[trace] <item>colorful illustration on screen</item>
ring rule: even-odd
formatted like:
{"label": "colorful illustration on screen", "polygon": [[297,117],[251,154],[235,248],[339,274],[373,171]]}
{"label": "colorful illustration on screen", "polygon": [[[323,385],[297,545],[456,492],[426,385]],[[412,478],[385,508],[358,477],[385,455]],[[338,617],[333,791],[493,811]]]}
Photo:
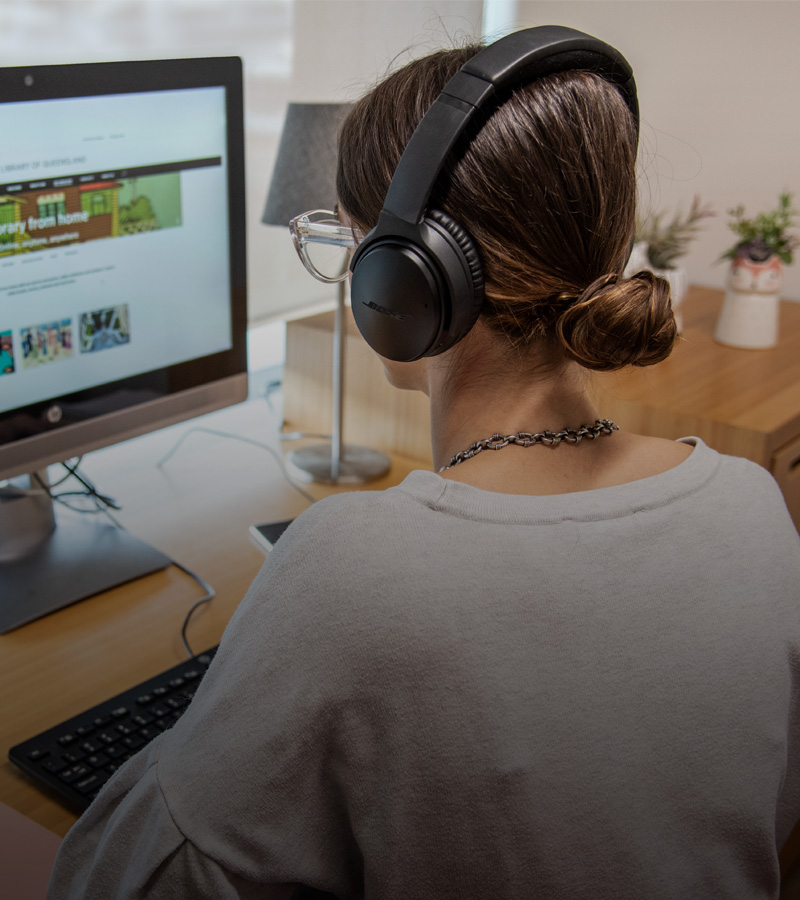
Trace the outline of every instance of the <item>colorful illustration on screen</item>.
{"label": "colorful illustration on screen", "polygon": [[20,334],[21,360],[21,367],[25,369],[34,367],[42,364],[71,358],[74,353],[73,346],[72,319],[64,319],[22,329]]}
{"label": "colorful illustration on screen", "polygon": [[129,308],[126,303],[115,307],[111,307],[81,314],[79,322],[79,347],[81,353],[90,353],[113,348],[130,342]]}
{"label": "colorful illustration on screen", "polygon": [[175,172],[70,184],[54,189],[29,190],[12,195],[0,195],[0,257],[43,250],[65,245],[107,238],[113,238],[180,226],[182,222],[181,201],[181,172]]}
{"label": "colorful illustration on screen", "polygon": [[181,209],[180,172],[170,172],[163,174],[158,174],[126,179],[120,182],[120,188],[118,197],[119,211],[120,234],[132,234],[182,225]]}
{"label": "colorful illustration on screen", "polygon": [[15,373],[15,363],[13,345],[13,336],[11,331],[0,332],[0,376]]}

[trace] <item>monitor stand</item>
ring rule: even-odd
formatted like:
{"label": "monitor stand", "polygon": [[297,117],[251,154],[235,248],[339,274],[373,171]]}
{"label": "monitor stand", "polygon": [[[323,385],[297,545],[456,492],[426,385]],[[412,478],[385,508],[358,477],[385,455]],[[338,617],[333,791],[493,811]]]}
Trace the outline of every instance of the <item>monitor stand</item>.
{"label": "monitor stand", "polygon": [[[28,479],[29,488],[14,482],[0,488],[0,635],[56,610],[126,582],[167,567],[172,561],[159,551],[113,525],[98,521],[96,516],[60,510],[57,522],[52,500],[33,474]],[[39,477],[46,478],[44,471]]]}

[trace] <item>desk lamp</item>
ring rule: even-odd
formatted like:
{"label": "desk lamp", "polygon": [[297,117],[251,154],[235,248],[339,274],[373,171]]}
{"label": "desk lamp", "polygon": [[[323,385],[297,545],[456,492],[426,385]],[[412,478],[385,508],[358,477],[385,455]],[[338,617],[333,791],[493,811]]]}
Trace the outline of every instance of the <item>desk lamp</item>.
{"label": "desk lamp", "polygon": [[[287,228],[290,220],[308,210],[321,209],[333,210],[336,200],[335,180],[337,131],[351,104],[341,103],[289,103],[262,222]],[[300,480],[335,484],[360,484],[380,477],[390,469],[390,460],[384,453],[366,447],[343,443],[344,328],[343,323],[347,285],[345,280],[337,283],[338,291],[334,329],[332,384],[333,402],[332,431],[331,443],[307,446],[293,451],[287,455],[286,464]]]}

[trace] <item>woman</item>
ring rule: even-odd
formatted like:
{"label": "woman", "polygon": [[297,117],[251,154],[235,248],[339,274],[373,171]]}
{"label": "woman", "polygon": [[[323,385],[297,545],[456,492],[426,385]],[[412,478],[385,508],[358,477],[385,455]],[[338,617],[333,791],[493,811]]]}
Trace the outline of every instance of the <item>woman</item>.
{"label": "woman", "polygon": [[[430,205],[455,220],[477,245],[486,296],[475,325],[449,349],[410,361],[384,360],[390,382],[429,394],[435,472],[415,471],[396,489],[342,495],[314,505],[283,536],[227,629],[215,661],[184,718],[119,772],[66,839],[49,897],[279,897],[303,883],[345,898],[775,898],[778,891],[777,851],[800,815],[800,713],[798,709],[800,544],[776,484],[764,470],[745,460],[721,456],[693,437],[674,442],[634,435],[601,420],[586,389],[585,371],[655,363],[667,357],[676,336],[666,283],[647,274],[622,279],[634,225],[636,123],[618,87],[599,75],[569,69],[505,91],[457,143],[435,185]],[[358,234],[378,221],[393,172],[416,125],[447,82],[479,48],[437,52],[396,72],[359,102],[342,128],[338,183],[341,215]],[[472,447],[497,434],[513,436],[494,453]]]}

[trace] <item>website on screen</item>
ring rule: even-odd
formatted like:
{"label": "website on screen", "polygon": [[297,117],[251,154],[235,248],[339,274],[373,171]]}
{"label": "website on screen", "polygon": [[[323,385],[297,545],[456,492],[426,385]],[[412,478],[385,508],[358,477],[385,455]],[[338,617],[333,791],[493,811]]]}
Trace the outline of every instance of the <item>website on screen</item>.
{"label": "website on screen", "polygon": [[225,101],[224,87],[0,104],[4,156],[0,161],[0,412],[231,348]]}

